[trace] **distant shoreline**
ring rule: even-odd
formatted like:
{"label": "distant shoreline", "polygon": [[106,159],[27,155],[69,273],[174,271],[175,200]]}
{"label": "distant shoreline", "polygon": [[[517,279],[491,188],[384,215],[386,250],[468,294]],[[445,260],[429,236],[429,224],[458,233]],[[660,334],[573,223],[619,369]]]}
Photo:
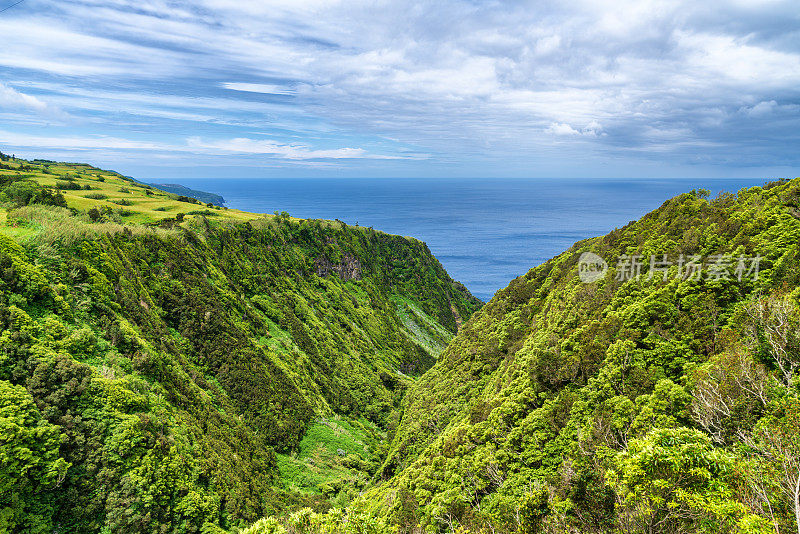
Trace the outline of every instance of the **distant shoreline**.
{"label": "distant shoreline", "polygon": [[221,206],[225,206],[226,201],[224,197],[215,193],[200,190],[196,190],[179,184],[171,183],[154,183],[140,182],[142,183],[159,189],[166,192],[194,198],[203,202]]}

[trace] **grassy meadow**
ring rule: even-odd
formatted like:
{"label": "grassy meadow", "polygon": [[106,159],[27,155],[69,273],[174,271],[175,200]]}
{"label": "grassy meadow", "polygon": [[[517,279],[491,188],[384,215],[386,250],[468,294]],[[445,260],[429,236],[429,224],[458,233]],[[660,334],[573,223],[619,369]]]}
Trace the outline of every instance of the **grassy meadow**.
{"label": "grassy meadow", "polygon": [[[67,207],[80,213],[87,213],[94,208],[110,215],[119,223],[157,225],[164,220],[187,226],[192,220],[202,216],[231,221],[245,221],[260,217],[260,215],[203,203],[193,199],[162,191],[111,171],[107,171],[84,164],[58,163],[40,160],[27,161],[11,158],[0,165],[0,180],[6,182],[24,179],[36,182],[40,185],[60,191],[67,203]],[[2,232],[12,236],[24,235],[26,231],[5,225]],[[182,218],[180,222],[176,221],[176,217]],[[7,214],[1,214],[3,220]]]}

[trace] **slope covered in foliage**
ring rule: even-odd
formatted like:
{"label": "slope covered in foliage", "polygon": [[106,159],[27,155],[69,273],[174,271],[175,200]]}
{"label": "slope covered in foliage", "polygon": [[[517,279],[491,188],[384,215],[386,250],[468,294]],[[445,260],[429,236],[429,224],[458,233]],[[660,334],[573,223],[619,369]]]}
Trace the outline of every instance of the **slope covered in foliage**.
{"label": "slope covered in foliage", "polygon": [[146,224],[158,224],[169,227],[199,217],[209,217],[218,220],[246,221],[259,215],[219,206],[222,197],[185,188],[181,189],[171,186],[165,186],[167,190],[158,189],[156,185],[146,184],[112,171],[100,169],[86,164],[57,162],[48,160],[23,160],[0,153],[0,186],[3,190],[0,200],[16,206],[32,203],[56,205],[69,208],[77,213],[83,213],[94,222],[104,222]]}
{"label": "slope covered in foliage", "polygon": [[[603,237],[589,239],[513,281],[467,322],[430,371],[412,386],[405,399],[402,420],[379,474],[380,482],[359,499],[358,507],[408,532],[419,525],[435,531],[480,530],[491,532],[795,532],[800,464],[800,405],[798,401],[800,262],[800,179],[747,189],[709,201],[705,191],[694,191],[666,201],[661,208]],[[581,283],[578,272],[579,257],[588,250],[608,261],[609,271],[595,283]],[[640,256],[642,277],[626,279],[626,258]],[[665,273],[648,259],[666,256],[675,264]],[[689,260],[705,261],[704,269],[690,277]],[[760,255],[757,278],[752,258]]]}
{"label": "slope covered in foliage", "polygon": [[[33,176],[18,176],[19,168],[38,165],[14,159],[14,171],[5,173],[0,194],[9,212],[0,231],[0,530],[15,532],[192,532],[225,530],[303,504],[325,508],[328,497],[344,504],[364,486],[381,462],[386,431],[396,425],[396,409],[412,378],[430,368],[442,347],[481,303],[448,275],[422,242],[337,223],[248,214],[246,223],[201,214],[150,227],[88,214],[95,206],[72,203],[70,197]],[[328,440],[322,429],[332,428],[341,441],[312,485],[292,482],[292,466],[321,458],[315,440]],[[145,190],[127,192],[149,202]],[[50,163],[50,171],[70,166]],[[162,202],[187,202],[166,197]]]}

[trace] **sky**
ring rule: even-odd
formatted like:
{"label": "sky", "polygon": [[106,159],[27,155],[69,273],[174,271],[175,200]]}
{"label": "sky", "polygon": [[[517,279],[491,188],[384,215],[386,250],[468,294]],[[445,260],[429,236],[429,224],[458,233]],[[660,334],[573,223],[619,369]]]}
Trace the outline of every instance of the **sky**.
{"label": "sky", "polygon": [[[380,177],[794,177],[800,175],[800,16],[797,1],[578,1],[209,0],[27,0],[0,13],[0,150],[25,157],[87,162],[142,178],[351,176]],[[0,10],[18,0],[0,0]]]}

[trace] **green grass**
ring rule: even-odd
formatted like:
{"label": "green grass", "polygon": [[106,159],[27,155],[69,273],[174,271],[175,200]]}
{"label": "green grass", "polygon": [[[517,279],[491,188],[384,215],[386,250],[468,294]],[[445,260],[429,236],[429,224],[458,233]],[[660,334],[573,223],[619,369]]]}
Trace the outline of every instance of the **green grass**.
{"label": "green grass", "polygon": [[112,222],[98,223],[93,223],[85,216],[73,216],[68,209],[58,207],[38,205],[30,205],[4,212],[0,231],[7,235],[47,243],[57,242],[70,243],[100,233],[114,234],[123,232],[127,229],[134,235],[140,235],[152,233],[167,237],[176,237],[180,235],[177,231],[140,225],[126,225]]}
{"label": "green grass", "polygon": [[418,307],[414,302],[401,296],[395,295],[391,300],[396,306],[397,314],[404,326],[406,335],[414,342],[433,356],[437,358],[454,336]]}
{"label": "green grass", "polygon": [[291,335],[286,331],[282,329],[270,319],[266,317],[265,322],[268,323],[270,336],[261,338],[259,342],[273,351],[282,354],[289,354],[297,351],[296,346],[293,341]]}
{"label": "green grass", "polygon": [[[45,173],[45,165],[19,160],[11,160],[3,163],[14,168],[10,169],[0,169],[0,175],[17,179],[25,178],[33,180],[42,185],[53,187],[66,181],[79,185],[82,190],[63,190],[62,193],[69,207],[84,213],[92,208],[108,207],[115,210],[119,206],[128,206],[130,213],[125,222],[140,224],[156,223],[168,216],[163,212],[179,212],[188,213],[195,211],[196,215],[187,215],[182,226],[187,225],[194,218],[208,216],[207,211],[214,214],[216,219],[234,221],[244,221],[256,219],[264,219],[264,215],[245,212],[233,209],[209,208],[203,203],[179,202],[176,195],[145,186],[111,171],[105,171],[88,165],[63,163],[51,164]],[[87,194],[86,186],[90,187],[92,192]]]}
{"label": "green grass", "polygon": [[278,466],[284,486],[288,489],[303,493],[322,494],[340,501],[349,501],[369,481],[371,472],[378,465],[377,449],[385,435],[373,424],[362,420],[354,421],[337,416],[327,418],[321,418],[312,423],[300,443],[300,450],[293,455],[277,454]]}
{"label": "green grass", "polygon": [[0,210],[0,233],[18,240],[23,240],[36,235],[41,229],[41,225],[33,223],[29,221],[15,217],[9,218],[6,211]]}

